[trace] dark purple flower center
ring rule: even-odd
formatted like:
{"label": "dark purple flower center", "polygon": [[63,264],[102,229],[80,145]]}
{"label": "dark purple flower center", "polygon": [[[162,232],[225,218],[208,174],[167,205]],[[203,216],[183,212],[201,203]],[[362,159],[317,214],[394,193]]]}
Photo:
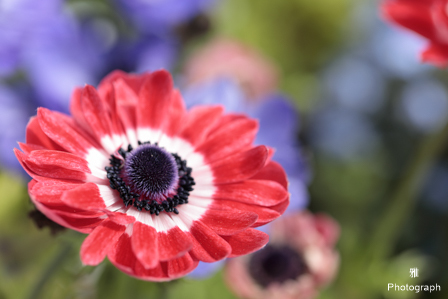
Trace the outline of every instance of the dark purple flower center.
{"label": "dark purple flower center", "polygon": [[140,196],[144,195],[147,198],[162,202],[161,198],[169,196],[170,193],[174,193],[178,180],[178,168],[174,157],[165,150],[155,145],[147,144],[143,144],[128,154],[126,158],[124,166],[122,170],[122,177],[128,186],[130,186],[132,192],[139,192]]}
{"label": "dark purple flower center", "polygon": [[194,180],[191,176],[192,169],[186,166],[186,161],[181,159],[177,154],[171,154],[156,144],[144,143],[139,142],[139,145],[135,150],[129,145],[127,151],[119,148],[118,153],[111,155],[110,164],[106,169],[111,188],[117,190],[125,205],[134,205],[140,212],[143,208],[153,214],[158,215],[162,211],[178,213],[176,205],[188,203],[189,192],[193,190]]}
{"label": "dark purple flower center", "polygon": [[272,283],[282,283],[288,280],[293,280],[306,273],[307,268],[302,256],[297,251],[286,245],[281,246],[267,245],[266,247],[254,253],[249,262],[249,272],[254,280],[261,286],[266,287]]}

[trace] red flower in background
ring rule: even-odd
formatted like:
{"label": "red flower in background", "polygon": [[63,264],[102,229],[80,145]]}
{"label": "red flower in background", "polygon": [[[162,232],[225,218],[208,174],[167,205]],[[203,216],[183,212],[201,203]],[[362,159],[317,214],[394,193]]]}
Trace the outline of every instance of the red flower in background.
{"label": "red flower in background", "polygon": [[448,0],[386,0],[381,7],[383,16],[393,22],[411,30],[428,39],[430,42],[427,48],[421,55],[422,61],[431,63],[439,67],[446,67],[448,64]]}
{"label": "red flower in background", "polygon": [[71,106],[72,117],[40,108],[36,117],[28,123],[26,144],[20,144],[21,151],[15,150],[16,155],[24,168],[33,179],[29,184],[29,194],[36,207],[48,217],[63,226],[88,234],[81,248],[81,258],[84,264],[97,265],[107,256],[114,265],[127,274],[146,280],[161,281],[175,279],[192,271],[200,261],[212,262],[249,253],[259,249],[268,242],[267,235],[253,228],[268,223],[281,215],[289,203],[285,173],[277,163],[270,161],[270,151],[264,146],[252,146],[258,127],[257,122],[242,115],[224,114],[221,106],[198,106],[186,112],[181,95],[173,88],[171,76],[165,70],[139,76],[116,71],[105,78],[97,90],[89,85],[75,90]]}
{"label": "red flower in background", "polygon": [[337,272],[339,264],[339,254],[333,249],[339,236],[339,226],[331,217],[321,214],[314,215],[307,211],[297,213],[285,215],[280,219],[271,224],[269,228],[270,241],[266,247],[250,255],[229,260],[226,266],[226,279],[230,288],[241,298],[252,299],[311,299],[317,296],[321,288],[333,280]]}

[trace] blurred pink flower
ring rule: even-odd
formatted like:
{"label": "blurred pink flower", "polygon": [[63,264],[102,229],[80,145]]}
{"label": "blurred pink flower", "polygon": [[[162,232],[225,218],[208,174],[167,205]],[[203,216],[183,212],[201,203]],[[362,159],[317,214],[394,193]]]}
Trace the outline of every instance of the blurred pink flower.
{"label": "blurred pink flower", "polygon": [[314,215],[307,211],[303,211],[298,213],[285,216],[272,223],[270,227],[270,241],[266,247],[250,255],[229,260],[226,266],[226,280],[231,289],[241,298],[254,299],[308,299],[315,298],[318,294],[318,289],[332,281],[336,274],[339,266],[339,254],[334,250],[334,246],[339,236],[339,225],[329,216],[318,214]]}
{"label": "blurred pink flower", "polygon": [[278,79],[278,72],[274,64],[261,54],[237,41],[224,38],[217,38],[208,43],[201,49],[193,54],[186,63],[185,71],[186,79],[188,84],[193,84],[215,79],[221,77],[228,77],[237,81],[241,86],[250,98],[259,98],[274,91],[277,85]]}

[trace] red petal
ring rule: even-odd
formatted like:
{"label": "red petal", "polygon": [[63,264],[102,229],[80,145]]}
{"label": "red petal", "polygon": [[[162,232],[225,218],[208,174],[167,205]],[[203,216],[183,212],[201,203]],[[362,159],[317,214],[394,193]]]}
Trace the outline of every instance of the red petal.
{"label": "red petal", "polygon": [[104,221],[104,219],[100,218],[75,218],[64,215],[63,215],[56,213],[66,224],[62,224],[58,222],[60,224],[67,227],[78,231],[84,233],[90,233],[90,232]]}
{"label": "red petal", "polygon": [[137,258],[142,264],[146,268],[155,268],[159,264],[159,260],[158,239],[156,230],[152,227],[147,225],[140,222],[135,222],[133,226],[133,230],[132,234],[131,239],[132,250]]}
{"label": "red petal", "polygon": [[213,198],[218,199],[228,199],[250,204],[265,206],[273,206],[285,200],[288,196],[287,190],[282,186],[276,182],[264,180],[247,180],[242,182],[229,184],[224,184],[218,185]]}
{"label": "red petal", "polygon": [[31,144],[39,145],[45,148],[50,149],[59,150],[63,150],[63,148],[61,147],[56,143],[51,140],[42,130],[39,124],[37,117],[32,117],[29,122],[26,129],[26,143]]}
{"label": "red petal", "polygon": [[99,87],[100,94],[102,94],[105,85],[109,83],[113,83],[119,80],[123,80],[135,93],[138,93],[145,79],[152,75],[150,74],[152,73],[146,73],[138,75],[130,74],[124,72],[119,70],[115,70],[108,75],[100,82]]}
{"label": "red petal", "polygon": [[135,130],[137,126],[137,122],[136,109],[138,102],[138,95],[123,81],[125,80],[120,79],[113,83],[114,92],[115,92],[117,114],[121,120],[124,128],[129,129]]}
{"label": "red petal", "polygon": [[32,151],[39,150],[46,150],[48,149],[40,145],[33,144],[29,144],[18,142],[20,148],[25,154],[29,155]]}
{"label": "red petal", "polygon": [[102,218],[104,215],[104,213],[98,212],[93,212],[80,209],[76,209],[68,206],[62,205],[51,205],[47,204],[46,206],[52,210],[55,213],[60,216],[67,217],[75,219],[87,219],[87,218],[91,219],[95,218],[96,219]]}
{"label": "red petal", "polygon": [[185,255],[179,258],[171,260],[167,262],[167,268],[168,276],[172,279],[178,278],[183,276],[187,274],[197,267],[198,263],[198,261],[193,259],[190,255],[191,254],[186,253]]}
{"label": "red petal", "polygon": [[127,273],[131,273],[135,267],[137,259],[133,252],[131,244],[131,238],[127,233],[123,233],[120,237],[115,245],[107,254],[110,261],[118,268],[123,271]]}
{"label": "red petal", "polygon": [[86,173],[91,173],[90,169],[87,162],[78,156],[68,153],[59,151],[47,150],[37,150],[30,153],[24,162],[32,171],[41,176],[53,178],[78,180],[82,181],[87,178]]}
{"label": "red petal", "polygon": [[[82,233],[90,233],[94,227],[98,226],[103,220],[92,214],[93,218],[85,218],[83,214],[82,217],[78,217],[79,209],[72,209],[72,214],[65,212],[61,212],[45,205],[35,199],[32,192],[30,192],[30,197],[32,201],[38,209],[50,219],[55,222],[65,227],[78,231]],[[32,180],[29,185],[29,190],[32,190],[37,183],[35,180]],[[56,208],[63,208],[65,207],[60,205]],[[74,216],[79,218],[69,217]]]}
{"label": "red petal", "polygon": [[40,181],[50,180],[50,178],[44,177],[38,175],[27,166],[24,161],[25,161],[28,156],[28,155],[23,153],[19,150],[17,149],[13,149],[16,156],[16,157],[23,168],[27,173],[29,175],[34,179]]}
{"label": "red petal", "polygon": [[435,37],[434,34],[435,30],[430,11],[430,3],[423,1],[416,1],[412,2],[406,1],[386,1],[381,7],[383,16],[390,20],[399,24],[404,27],[416,32],[423,36],[431,39]]}
{"label": "red petal", "polygon": [[434,43],[430,43],[432,44],[421,54],[421,58],[423,62],[428,62],[433,64],[437,66],[438,67],[443,68],[448,66],[448,46]]}
{"label": "red petal", "polygon": [[76,154],[80,156],[84,156],[87,152],[87,150],[94,146],[94,145],[85,138],[77,131],[72,128],[71,124],[68,123],[66,118],[59,113],[53,112],[44,108],[38,108],[38,118],[40,126],[45,134],[60,146],[68,152]]}
{"label": "red petal", "polygon": [[144,268],[142,264],[137,260],[136,263],[135,268],[129,273],[128,274],[136,277],[140,279],[151,281],[168,281],[172,279],[168,277],[167,270],[167,266],[166,262],[159,263],[156,268],[148,269]]}
{"label": "red petal", "polygon": [[88,123],[85,118],[82,109],[82,88],[75,88],[75,90],[73,91],[70,103],[70,112],[77,124],[78,124],[85,130],[89,131],[89,127]]}
{"label": "red petal", "polygon": [[266,164],[261,171],[254,175],[251,179],[258,180],[271,180],[277,182],[281,185],[286,189],[288,188],[288,181],[287,176],[282,166],[278,163],[274,161],[268,161],[270,162]]}
{"label": "red petal", "polygon": [[248,228],[242,232],[231,236],[224,236],[223,238],[229,243],[232,248],[232,254],[228,257],[234,257],[251,253],[260,249],[267,244],[269,240],[269,236],[265,233],[252,228]]}
{"label": "red petal", "polygon": [[161,261],[165,261],[180,257],[190,250],[191,250],[192,246],[192,242],[190,238],[178,227],[174,227],[166,232],[158,232],[158,245],[159,257]]}
{"label": "red petal", "polygon": [[139,100],[137,112],[137,122],[139,127],[160,128],[165,120],[171,103],[171,99],[173,88],[173,84],[171,76],[168,72],[164,70],[153,72],[146,80],[140,90],[139,95]]}
{"label": "red petal", "polygon": [[136,277],[140,279],[148,280],[153,281],[163,281],[170,280],[166,271],[159,262],[156,267],[151,269],[146,269],[137,259],[133,252],[130,238],[125,232],[119,239],[115,247],[110,250],[108,254],[108,257],[113,264],[118,268],[129,275]]}
{"label": "red petal", "polygon": [[283,214],[289,205],[289,195],[287,199],[287,200],[284,201],[274,206],[269,207],[281,214]]}
{"label": "red petal", "polygon": [[80,254],[82,262],[86,265],[96,265],[100,263],[104,258],[111,248],[115,247],[118,240],[125,230],[125,226],[119,225],[111,221],[106,220],[100,225],[94,229],[92,233],[89,234],[82,244]]}
{"label": "red petal", "polygon": [[334,247],[340,235],[340,227],[338,223],[334,219],[329,216],[325,214],[315,214],[314,221],[316,229],[320,234],[323,238],[325,242],[328,247]]}
{"label": "red petal", "polygon": [[114,222],[118,224],[124,225],[132,223],[134,223],[136,220],[134,216],[130,216],[124,213],[116,211],[115,212],[105,211],[108,216],[109,219]]}
{"label": "red petal", "polygon": [[220,235],[232,235],[247,228],[256,222],[258,218],[258,215],[252,212],[247,211],[231,210],[233,211],[225,210],[220,210],[208,209],[206,213],[200,218],[201,223],[202,222],[213,230]]}
{"label": "red petal", "polygon": [[[256,147],[244,152],[237,153],[224,159],[214,162],[209,165],[213,172],[214,178],[213,183],[218,184],[237,182],[245,180],[253,176],[261,170],[265,164],[269,152],[265,146],[258,146]],[[196,170],[200,174],[200,168]]]}
{"label": "red petal", "polygon": [[54,205],[58,204],[62,205],[65,204],[61,201],[61,197],[64,192],[68,191],[80,186],[80,184],[66,182],[58,180],[49,180],[37,182],[33,180],[29,185],[29,190],[30,196],[34,198],[37,201],[43,204],[50,205]]}
{"label": "red petal", "polygon": [[190,232],[193,237],[193,247],[190,253],[197,259],[206,262],[214,262],[223,259],[229,255],[231,251],[230,245],[222,238],[200,221],[194,221],[190,228]]}
{"label": "red petal", "polygon": [[103,103],[94,87],[87,84],[82,91],[81,102],[81,107],[84,118],[90,128],[90,132],[99,140],[106,135],[111,135],[111,124],[110,119],[109,112],[107,108]]}
{"label": "red petal", "polygon": [[165,126],[164,132],[169,136],[174,136],[178,134],[183,125],[183,121],[186,114],[185,104],[179,91],[174,90],[172,94],[172,103],[166,117],[168,121]]}
{"label": "red petal", "polygon": [[[257,121],[248,119],[239,119],[226,126],[221,128],[208,137],[206,141],[202,143],[197,147],[196,151],[201,152],[205,157],[208,163],[221,159],[222,159],[242,150],[246,150],[253,142],[258,130],[258,125]],[[234,137],[238,135],[238,139]]]}
{"label": "red petal", "polygon": [[185,119],[183,129],[181,133],[180,132],[180,137],[186,140],[193,145],[199,144],[205,140],[207,135],[213,128],[214,124],[218,123],[224,109],[222,106],[197,106],[190,109]]}
{"label": "red petal", "polygon": [[77,208],[92,211],[103,210],[107,207],[101,195],[97,185],[93,183],[87,183],[79,186],[64,193],[61,199],[64,203],[70,206]]}
{"label": "red petal", "polygon": [[229,210],[232,214],[234,210],[246,211],[256,213],[258,217],[257,221],[251,227],[257,227],[268,223],[278,218],[281,214],[276,211],[269,208],[263,207],[256,205],[246,204],[239,202],[229,200],[225,200],[219,199],[221,200],[214,200],[212,205],[208,207],[210,209]]}

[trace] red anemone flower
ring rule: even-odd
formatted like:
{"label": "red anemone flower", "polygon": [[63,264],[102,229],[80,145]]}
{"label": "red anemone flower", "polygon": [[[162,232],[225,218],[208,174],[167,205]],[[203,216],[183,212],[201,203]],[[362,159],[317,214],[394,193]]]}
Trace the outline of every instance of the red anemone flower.
{"label": "red anemone flower", "polygon": [[274,220],[283,213],[289,202],[286,176],[281,166],[270,160],[271,151],[264,146],[254,146],[253,142],[258,128],[257,122],[243,115],[223,114],[222,106],[199,106],[187,111],[179,92],[174,89],[170,74],[163,70],[142,75],[131,75],[116,70],[100,83],[98,90],[89,85],[75,90],[71,105],[72,117],[42,108],[38,109],[37,117],[32,118],[27,126],[26,143],[20,145],[21,151],[15,149],[16,156],[32,178],[28,188],[31,199],[38,209],[52,220],[66,227],[89,234],[81,246],[81,261],[87,265],[98,265],[106,255],[114,265],[125,273],[144,280],[165,281],[181,277],[194,269],[199,261],[212,262],[257,251],[268,242],[267,235],[253,228]]}
{"label": "red anemone flower", "polygon": [[426,50],[421,55],[422,61],[431,63],[439,67],[446,67],[448,64],[448,14],[447,12],[448,0],[385,0],[382,6],[382,14],[389,20],[399,25],[411,30],[428,39],[430,42]]}

